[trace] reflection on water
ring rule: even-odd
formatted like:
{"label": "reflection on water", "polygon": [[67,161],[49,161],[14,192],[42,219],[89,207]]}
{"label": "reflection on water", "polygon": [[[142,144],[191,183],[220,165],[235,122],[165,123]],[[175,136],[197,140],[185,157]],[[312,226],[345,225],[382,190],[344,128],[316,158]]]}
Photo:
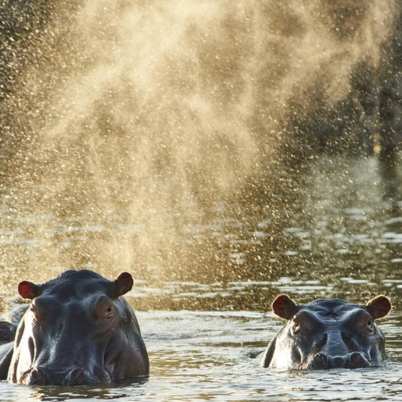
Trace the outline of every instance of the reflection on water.
{"label": "reflection on water", "polygon": [[[379,161],[375,159],[353,160],[323,156],[307,165],[299,176],[290,196],[273,188],[269,199],[244,206],[244,200],[235,205],[224,200],[198,221],[188,222],[179,229],[183,255],[174,255],[167,261],[155,258],[155,265],[133,268],[137,286],[128,295],[129,301],[142,312],[139,316],[150,353],[153,373],[146,383],[112,388],[34,388],[0,384],[1,400],[82,400],[86,399],[155,400],[206,400],[245,401],[269,398],[276,401],[402,400],[402,340],[401,333],[402,321],[400,296],[402,289],[402,226],[401,167],[397,161]],[[395,307],[393,313],[380,324],[386,335],[389,360],[383,368],[365,370],[294,373],[266,371],[260,368],[258,355],[281,325],[269,312],[273,296],[280,292],[290,293],[300,302],[319,297],[340,297],[363,303],[376,294],[383,293],[392,297]],[[15,295],[16,282],[21,278],[44,280],[57,274],[68,266],[85,264],[111,277],[121,270],[116,266],[105,266],[97,258],[97,250],[109,241],[121,240],[122,254],[127,246],[134,247],[141,235],[142,226],[134,222],[120,222],[117,218],[101,221],[86,221],[77,216],[60,218],[49,214],[25,214],[3,200],[0,230],[1,293],[4,304]],[[189,263],[174,270],[174,258]],[[53,259],[45,253],[48,247],[59,252]],[[38,264],[34,274],[30,265],[34,261]]]}

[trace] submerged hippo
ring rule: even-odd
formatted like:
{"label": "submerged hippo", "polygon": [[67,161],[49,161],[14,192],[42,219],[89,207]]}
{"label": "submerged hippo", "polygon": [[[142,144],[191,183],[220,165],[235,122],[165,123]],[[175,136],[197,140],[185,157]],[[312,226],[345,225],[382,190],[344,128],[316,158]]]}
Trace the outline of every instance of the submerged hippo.
{"label": "submerged hippo", "polygon": [[25,384],[52,385],[113,384],[149,375],[149,362],[146,349],[134,311],[121,296],[132,288],[133,280],[129,273],[121,273],[115,281],[109,281],[98,274],[88,270],[70,271],[65,272],[57,278],[40,285],[25,281],[19,284],[18,289],[21,297],[32,300],[23,313],[16,328],[10,323],[0,321],[0,337],[3,343],[0,347],[0,379],[8,379],[11,383]]}
{"label": "submerged hippo", "polygon": [[319,369],[342,368],[361,368],[379,365],[384,357],[384,337],[374,320],[385,316],[391,310],[391,302],[384,296],[379,296],[373,299],[365,306],[349,303],[339,299],[316,300],[304,305],[298,305],[286,295],[279,295],[274,301],[272,307],[275,314],[281,318],[289,320],[269,344],[264,354],[262,362],[263,367],[268,367],[282,369]]}

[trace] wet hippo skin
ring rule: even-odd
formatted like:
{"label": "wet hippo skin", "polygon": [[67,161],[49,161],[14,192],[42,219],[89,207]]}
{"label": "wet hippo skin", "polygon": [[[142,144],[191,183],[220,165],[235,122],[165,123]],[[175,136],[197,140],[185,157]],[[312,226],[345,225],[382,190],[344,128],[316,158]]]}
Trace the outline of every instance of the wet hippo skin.
{"label": "wet hippo skin", "polygon": [[384,337],[374,320],[384,317],[391,310],[391,304],[388,298],[384,296],[379,296],[371,300],[365,306],[354,304],[338,299],[319,299],[304,305],[298,305],[286,295],[279,295],[274,301],[272,307],[274,313],[281,318],[288,321],[269,344],[263,356],[262,366],[280,369],[307,369],[360,368],[377,366],[384,360]]}
{"label": "wet hippo skin", "polygon": [[121,273],[115,281],[108,280],[94,272],[87,270],[75,271],[71,270],[48,282],[39,285],[26,281],[20,283],[18,289],[21,296],[32,301],[19,315],[17,329],[12,323],[0,322],[0,366],[0,379],[7,379],[12,383],[35,385],[79,385],[114,384],[145,377],[149,374],[149,362],[146,349],[134,311],[122,296],[132,288],[133,280],[129,273]]}

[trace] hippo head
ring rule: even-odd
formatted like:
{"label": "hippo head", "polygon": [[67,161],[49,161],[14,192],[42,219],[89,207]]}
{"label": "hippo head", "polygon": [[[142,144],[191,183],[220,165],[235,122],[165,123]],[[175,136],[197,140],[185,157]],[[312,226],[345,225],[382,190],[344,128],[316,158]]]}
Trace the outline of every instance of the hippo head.
{"label": "hippo head", "polygon": [[384,337],[374,320],[383,317],[391,310],[391,302],[384,296],[379,296],[371,300],[365,306],[349,303],[339,299],[320,299],[304,305],[298,305],[286,295],[279,295],[274,301],[272,307],[275,314],[288,321],[268,346],[263,359],[263,366],[284,369],[318,369],[341,368],[360,368],[380,365],[384,355]]}
{"label": "hippo head", "polygon": [[24,384],[55,385],[106,384],[115,383],[148,374],[148,357],[133,310],[121,296],[130,290],[133,284],[131,274],[123,273],[114,281],[110,281],[92,271],[82,270],[80,271],[67,271],[57,278],[41,285],[26,281],[20,283],[18,289],[21,297],[32,300],[19,324],[14,342],[14,348],[8,376],[10,382]]}

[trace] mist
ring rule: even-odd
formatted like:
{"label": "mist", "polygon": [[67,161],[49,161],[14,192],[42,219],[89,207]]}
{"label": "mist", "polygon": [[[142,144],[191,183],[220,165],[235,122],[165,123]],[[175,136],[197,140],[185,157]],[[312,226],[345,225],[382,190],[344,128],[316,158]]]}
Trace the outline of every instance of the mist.
{"label": "mist", "polygon": [[[30,227],[30,236],[45,239],[35,251],[0,252],[2,266],[36,267],[50,266],[57,270],[67,266],[89,265],[101,271],[133,271],[141,276],[174,278],[177,272],[185,270],[196,258],[200,266],[218,251],[200,247],[187,225],[206,222],[211,213],[216,213],[222,200],[228,202],[254,177],[275,166],[292,138],[291,121],[299,114],[306,116],[319,105],[333,105],[352,94],[351,80],[354,70],[363,63],[376,70],[381,64],[381,50],[391,34],[398,5],[395,1],[368,0],[363,2],[319,0],[305,2],[197,0],[167,1],[116,1],[96,0],[81,4],[59,1],[32,14],[32,34],[17,44],[9,43],[10,51],[6,61],[19,67],[11,83],[2,86],[2,139],[0,149],[4,159],[2,180],[3,206],[9,213],[40,217]],[[81,227],[86,233],[71,240],[67,236]]]}

